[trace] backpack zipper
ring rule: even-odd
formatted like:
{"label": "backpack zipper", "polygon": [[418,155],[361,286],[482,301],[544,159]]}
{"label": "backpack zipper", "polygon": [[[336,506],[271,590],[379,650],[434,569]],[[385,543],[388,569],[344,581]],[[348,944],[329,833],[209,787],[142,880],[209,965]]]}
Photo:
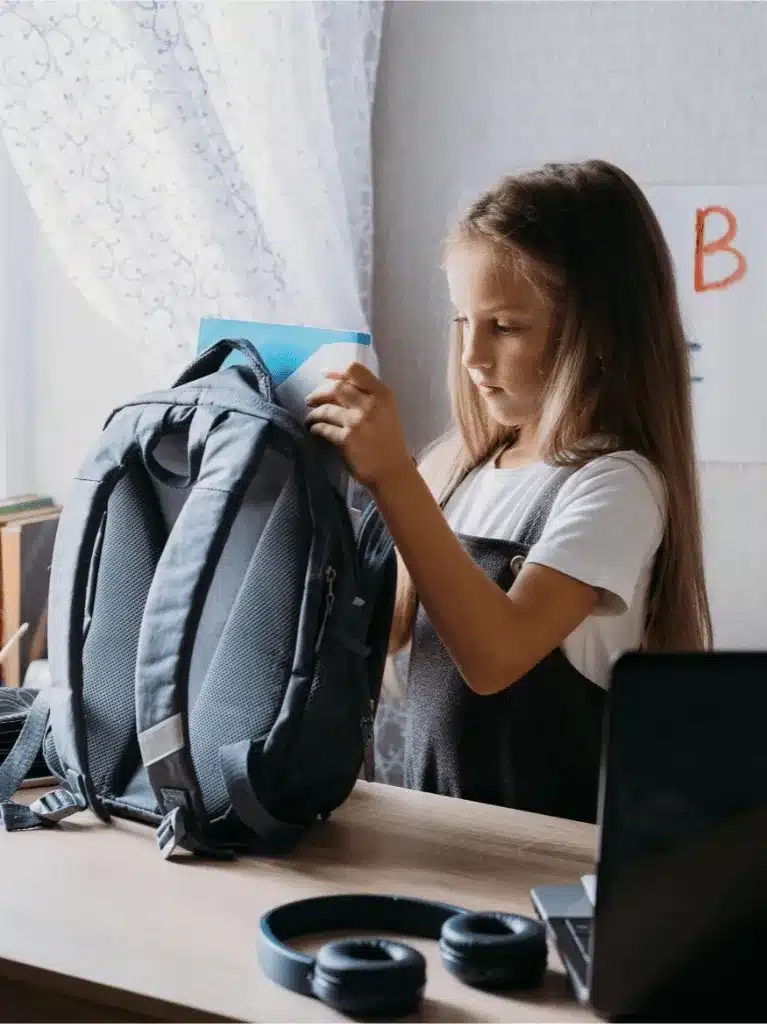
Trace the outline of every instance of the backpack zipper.
{"label": "backpack zipper", "polygon": [[364,753],[363,757],[364,775],[365,781],[374,782],[375,767],[374,748],[374,735],[375,703],[373,699],[369,697],[369,707],[366,713],[361,717],[361,724],[363,739],[363,747]]}
{"label": "backpack zipper", "polygon": [[325,589],[325,609],[315,645],[315,653],[318,653],[333,609],[335,598],[334,585],[337,574],[333,566],[328,566],[325,571],[326,586]]}
{"label": "backpack zipper", "polygon": [[[375,701],[368,695],[368,705],[360,719],[364,754],[363,758],[365,774],[368,781],[372,781],[373,773],[373,738],[375,714]],[[333,610],[335,599],[334,583],[337,577],[337,572],[333,566],[328,566],[325,571],[325,609],[318,633],[314,652],[318,654]]]}

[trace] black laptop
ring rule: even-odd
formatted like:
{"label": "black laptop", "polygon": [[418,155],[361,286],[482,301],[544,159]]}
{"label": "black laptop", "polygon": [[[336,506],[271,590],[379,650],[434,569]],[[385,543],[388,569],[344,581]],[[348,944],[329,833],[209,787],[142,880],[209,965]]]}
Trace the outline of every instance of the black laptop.
{"label": "black laptop", "polygon": [[609,1020],[767,1020],[767,653],[716,652],[695,654],[626,654],[614,665],[607,707],[599,816],[600,836],[596,876],[587,876],[571,885],[541,885],[531,892],[534,908],[549,929],[579,999]]}

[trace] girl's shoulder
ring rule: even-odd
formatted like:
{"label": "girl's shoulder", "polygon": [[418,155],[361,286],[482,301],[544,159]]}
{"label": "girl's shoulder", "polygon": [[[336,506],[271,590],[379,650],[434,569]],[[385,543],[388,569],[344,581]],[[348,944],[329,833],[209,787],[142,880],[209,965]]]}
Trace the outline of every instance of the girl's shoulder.
{"label": "girl's shoulder", "polygon": [[[665,521],[667,504],[665,486],[662,475],[649,459],[633,450],[620,450],[596,454],[584,464],[571,470],[560,487],[551,509],[550,520],[555,520],[563,513],[578,510],[579,514],[591,516],[600,510],[612,515],[623,516],[629,512],[655,516],[656,510],[661,523]],[[472,469],[453,492],[446,506],[449,515],[458,514],[458,521],[462,523],[471,508],[470,518],[473,523],[484,509],[493,510],[493,518],[498,519],[507,509],[512,519],[536,500],[536,496],[547,488],[552,476],[561,472],[561,466],[542,461],[511,469],[497,470],[492,457]]]}
{"label": "girl's shoulder", "polygon": [[561,488],[557,504],[563,504],[587,494],[617,503],[652,500],[664,519],[667,503],[666,488],[663,476],[649,458],[633,450],[620,450],[595,456],[573,472]]}

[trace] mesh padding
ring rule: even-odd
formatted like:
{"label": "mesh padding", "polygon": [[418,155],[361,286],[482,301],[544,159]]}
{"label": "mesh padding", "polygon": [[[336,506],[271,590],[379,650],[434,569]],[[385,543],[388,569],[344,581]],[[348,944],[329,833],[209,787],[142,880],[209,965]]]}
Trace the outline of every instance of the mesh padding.
{"label": "mesh padding", "polygon": [[285,485],[293,470],[292,461],[268,448],[263,454],[256,473],[252,476],[241,503],[240,513],[230,528],[205,595],[203,608],[196,627],[194,645],[188,671],[188,707],[193,708],[201,690],[254,551]]}
{"label": "mesh padding", "polygon": [[139,633],[146,599],[163,543],[161,522],[153,490],[138,467],[131,466],[110,494],[95,585],[92,618],[83,651],[83,678],[89,766],[96,789],[112,791],[128,780],[118,778],[131,754],[129,747],[135,744],[135,672]]}
{"label": "mesh padding", "polygon": [[[311,536],[306,502],[292,475],[283,487],[254,552],[199,695],[190,715],[190,742],[195,768],[206,807],[211,816],[221,813],[229,802],[217,759],[221,745],[264,735],[271,727],[280,708],[292,664]],[[239,514],[248,514],[244,507]]]}

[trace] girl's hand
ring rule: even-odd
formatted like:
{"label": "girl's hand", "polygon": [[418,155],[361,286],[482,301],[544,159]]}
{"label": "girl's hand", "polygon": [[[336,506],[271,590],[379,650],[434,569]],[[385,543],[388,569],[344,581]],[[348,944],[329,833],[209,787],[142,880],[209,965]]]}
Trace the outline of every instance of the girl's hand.
{"label": "girl's hand", "polygon": [[311,410],[306,421],[312,433],[334,444],[340,449],[351,472],[362,485],[374,492],[412,465],[392,391],[363,364],[355,361],[344,372],[326,371],[325,376],[334,384],[318,388],[307,397],[306,401]]}

